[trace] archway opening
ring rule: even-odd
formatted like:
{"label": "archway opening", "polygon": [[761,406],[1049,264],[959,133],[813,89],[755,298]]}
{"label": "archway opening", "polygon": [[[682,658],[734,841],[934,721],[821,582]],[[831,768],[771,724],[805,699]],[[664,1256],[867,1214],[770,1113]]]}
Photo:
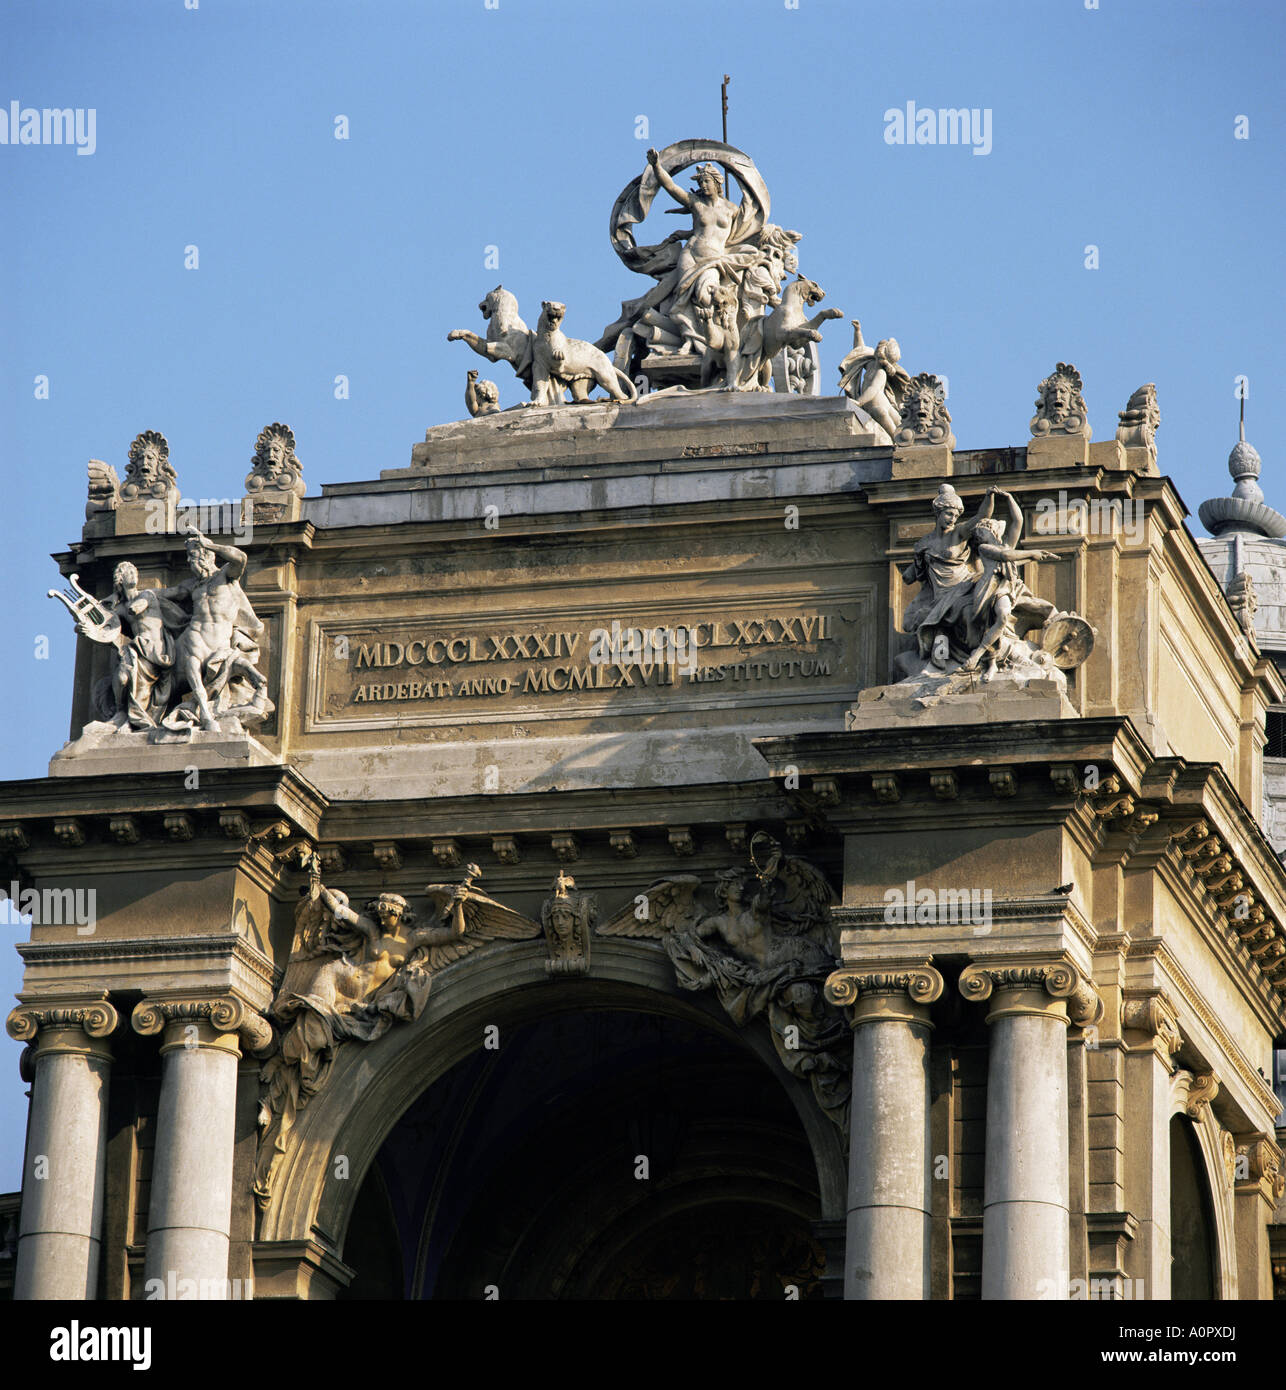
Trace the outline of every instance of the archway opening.
{"label": "archway opening", "polygon": [[1174,1115],[1170,1123],[1170,1161],[1171,1297],[1175,1300],[1212,1300],[1217,1296],[1216,1245],[1213,1206],[1201,1150],[1191,1122],[1184,1115]]}
{"label": "archway opening", "polygon": [[388,1296],[386,1280],[375,1275],[400,1258],[403,1295],[411,1298],[764,1299],[821,1298],[824,1257],[811,1226],[822,1216],[814,1156],[789,1095],[748,1047],[708,1027],[666,1015],[612,1009],[553,1015],[508,1031],[458,1064],[422,1093],[386,1137],[356,1199],[344,1246],[344,1260],[357,1270],[348,1298]]}

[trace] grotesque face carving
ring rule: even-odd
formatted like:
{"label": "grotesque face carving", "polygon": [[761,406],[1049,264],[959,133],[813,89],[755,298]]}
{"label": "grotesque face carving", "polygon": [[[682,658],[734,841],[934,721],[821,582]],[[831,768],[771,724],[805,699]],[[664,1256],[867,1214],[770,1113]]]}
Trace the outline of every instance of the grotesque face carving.
{"label": "grotesque face carving", "polygon": [[289,427],[279,422],[275,422],[262,430],[256,441],[255,453],[252,459],[252,472],[246,483],[253,491],[265,487],[287,490],[297,487],[302,490],[300,463],[295,454],[295,437]]}
{"label": "grotesque face carving", "polygon": [[120,494],[128,500],[144,495],[160,497],[176,482],[175,472],[169,463],[169,450],[167,440],[157,432],[148,430],[138,435],[130,447],[126,482]]}
{"label": "grotesque face carving", "polygon": [[1059,374],[1051,379],[1045,389],[1044,398],[1046,414],[1052,423],[1062,423],[1071,412],[1072,396],[1069,382]]}

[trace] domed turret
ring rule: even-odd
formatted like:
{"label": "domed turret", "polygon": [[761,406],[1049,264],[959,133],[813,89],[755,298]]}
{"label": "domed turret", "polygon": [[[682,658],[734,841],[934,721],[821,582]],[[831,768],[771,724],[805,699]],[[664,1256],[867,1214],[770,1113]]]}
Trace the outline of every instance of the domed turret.
{"label": "domed turret", "polygon": [[1286,538],[1286,517],[1264,504],[1264,494],[1257,481],[1261,470],[1261,460],[1257,450],[1245,440],[1243,397],[1239,429],[1239,439],[1228,457],[1228,470],[1234,481],[1232,496],[1207,500],[1199,506],[1199,516],[1204,525],[1214,537],[1239,533],[1274,538]]}

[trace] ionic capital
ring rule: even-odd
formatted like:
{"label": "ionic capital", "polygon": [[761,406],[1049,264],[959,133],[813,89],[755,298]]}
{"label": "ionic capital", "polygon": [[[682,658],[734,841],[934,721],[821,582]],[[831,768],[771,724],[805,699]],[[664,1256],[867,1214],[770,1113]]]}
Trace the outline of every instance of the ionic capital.
{"label": "ionic capital", "polygon": [[1126,993],[1121,1005],[1121,1025],[1123,1031],[1135,1031],[1147,1034],[1158,1058],[1169,1066],[1173,1055],[1179,1050],[1183,1041],[1173,1006],[1164,994],[1153,992],[1145,994]]}
{"label": "ionic capital", "polygon": [[141,1035],[150,1036],[166,1031],[163,1049],[174,1045],[218,1047],[223,1050],[235,1050],[236,1039],[225,1035],[244,1034],[251,1049],[264,1046],[270,1040],[271,1030],[266,1021],[236,995],[224,993],[149,996],[135,1006],[131,1020],[133,1029]]}
{"label": "ionic capital", "polygon": [[[1105,1007],[1093,984],[1065,957],[1055,959],[1015,962],[975,962],[966,967],[959,978],[959,988],[964,998],[976,1002],[987,1000],[996,992],[1003,994],[1024,993],[1029,997],[1022,1003],[997,1000],[987,1020],[1018,1013],[1063,1017],[1049,1006],[1059,1002],[1066,1003],[1066,1018],[1081,1028],[1099,1022]],[[1049,1004],[1039,1002],[1048,998]]]}
{"label": "ionic capital", "polygon": [[841,968],[830,975],[825,984],[825,996],[829,1002],[846,1010],[851,1026],[880,1021],[897,1021],[927,1024],[927,1007],[943,994],[944,984],[942,975],[926,961],[911,963],[881,963],[865,966]]}
{"label": "ionic capital", "polygon": [[89,1040],[99,1041],[108,1037],[118,1026],[119,1014],[104,992],[85,996],[61,996],[26,1000],[10,1012],[6,1021],[6,1029],[10,1036],[19,1041],[36,1043],[37,1054],[42,1054],[51,1050],[75,1050],[107,1056],[106,1049],[91,1043],[77,1047],[59,1046],[50,1036],[54,1030],[78,1029]]}

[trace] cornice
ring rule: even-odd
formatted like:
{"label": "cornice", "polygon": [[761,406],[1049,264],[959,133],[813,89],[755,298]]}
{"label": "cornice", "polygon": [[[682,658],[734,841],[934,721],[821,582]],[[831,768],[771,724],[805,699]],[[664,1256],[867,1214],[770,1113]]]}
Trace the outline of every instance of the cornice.
{"label": "cornice", "polygon": [[246,938],[234,933],[214,935],[171,937],[108,939],[78,939],[53,942],[17,942],[16,949],[26,965],[67,965],[81,968],[141,960],[154,964],[169,962],[180,964],[196,957],[225,956],[234,958],[251,974],[271,986],[277,973],[272,962]]}

